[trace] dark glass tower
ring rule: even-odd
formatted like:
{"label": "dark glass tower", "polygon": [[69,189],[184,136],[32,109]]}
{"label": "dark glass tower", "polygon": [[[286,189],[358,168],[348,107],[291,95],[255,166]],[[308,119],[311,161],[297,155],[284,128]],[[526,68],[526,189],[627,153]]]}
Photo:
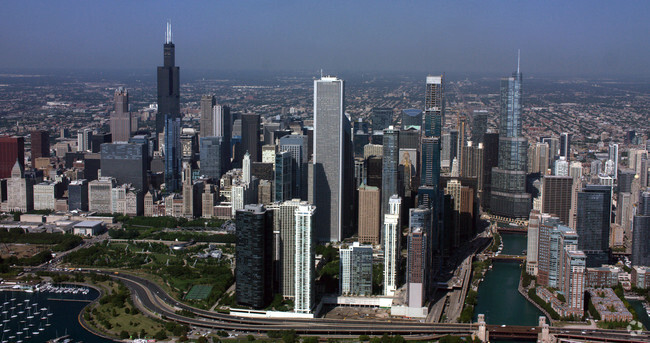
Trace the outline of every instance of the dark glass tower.
{"label": "dark glass tower", "polygon": [[158,139],[158,135],[163,132],[165,125],[166,115],[171,119],[180,118],[180,102],[179,79],[179,67],[175,66],[175,46],[172,42],[171,22],[167,22],[166,40],[164,46],[164,62],[163,66],[158,66],[157,71],[158,111],[156,118],[156,140]]}
{"label": "dark glass tower", "polygon": [[511,77],[503,78],[501,82],[501,108],[499,128],[499,141],[498,166],[492,172],[491,209],[494,214],[512,218],[527,218],[531,208],[531,196],[526,191],[527,155],[528,143],[526,138],[522,136],[522,120],[521,116],[522,100],[522,76],[518,66],[517,70]]}
{"label": "dark glass tower", "polygon": [[182,156],[180,138],[180,118],[168,118],[165,122],[164,130],[165,134],[164,139],[165,184],[167,192],[174,192],[180,189],[181,170]]}
{"label": "dark glass tower", "polygon": [[389,199],[395,194],[400,195],[398,182],[399,174],[398,165],[399,167],[399,130],[391,126],[383,130],[383,156],[382,179],[382,184],[381,188],[382,192],[382,216],[389,213]]}
{"label": "dark glass tower", "polygon": [[588,185],[580,192],[578,192],[577,203],[577,212],[576,231],[579,237],[578,244],[578,249],[583,251],[587,256],[587,267],[599,267],[603,264],[608,263],[609,233],[611,217],[611,194],[612,190],[611,186],[603,185]]}

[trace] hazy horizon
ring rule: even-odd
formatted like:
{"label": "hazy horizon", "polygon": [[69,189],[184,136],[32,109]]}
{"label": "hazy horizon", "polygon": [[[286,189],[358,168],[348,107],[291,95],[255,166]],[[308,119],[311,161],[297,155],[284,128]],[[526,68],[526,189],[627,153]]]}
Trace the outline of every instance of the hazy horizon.
{"label": "hazy horizon", "polygon": [[561,75],[583,77],[649,76],[650,45],[646,44],[650,23],[645,17],[650,11],[650,3],[637,1],[623,3],[600,1],[545,2],[541,3],[509,1],[448,3],[436,1],[389,2],[385,1],[324,2],[272,1],[205,2],[179,3],[168,1],[114,2],[32,1],[6,3],[0,17],[0,33],[2,70],[152,70],[162,63],[162,47],[167,18],[172,21],[177,64],[185,71],[233,72],[245,71],[318,73],[320,69],[334,75],[348,72],[433,73],[491,75],[509,75],[517,66],[517,49],[521,49],[521,68],[525,75]]}

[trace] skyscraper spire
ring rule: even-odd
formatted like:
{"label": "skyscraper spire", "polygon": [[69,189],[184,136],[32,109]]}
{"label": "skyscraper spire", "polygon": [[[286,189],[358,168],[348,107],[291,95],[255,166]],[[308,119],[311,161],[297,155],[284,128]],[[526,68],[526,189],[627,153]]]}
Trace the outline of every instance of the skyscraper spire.
{"label": "skyscraper spire", "polygon": [[168,44],[172,43],[172,31],[171,24],[171,20],[170,18],[167,22],[166,37],[165,43]]}
{"label": "skyscraper spire", "polygon": [[521,73],[520,72],[520,49],[518,49],[518,55],[517,70],[517,74]]}

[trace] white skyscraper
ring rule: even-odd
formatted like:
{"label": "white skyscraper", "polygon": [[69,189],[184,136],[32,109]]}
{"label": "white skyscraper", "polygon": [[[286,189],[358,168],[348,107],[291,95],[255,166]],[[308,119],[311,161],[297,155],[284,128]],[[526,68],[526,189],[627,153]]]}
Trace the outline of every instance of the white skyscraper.
{"label": "white skyscraper", "polygon": [[314,303],[314,292],[313,288],[314,274],[314,250],[312,220],[316,208],[304,202],[295,210],[295,273],[295,292],[294,311],[297,313],[310,313]]}
{"label": "white skyscraper", "polygon": [[392,195],[389,201],[389,213],[384,215],[384,295],[393,296],[397,288],[397,281],[399,265],[401,233],[400,230],[400,216],[401,198],[396,195]]}
{"label": "white skyscraper", "polygon": [[345,115],[344,82],[336,77],[327,76],[314,81],[314,119],[313,176],[309,182],[313,182],[313,192],[309,197],[317,208],[315,234],[316,239],[323,242],[334,241],[341,241],[350,224],[351,214],[350,204],[354,188],[353,181],[353,161],[351,143],[351,124]]}
{"label": "white skyscraper", "polygon": [[569,174],[569,164],[567,160],[562,156],[560,156],[560,159],[555,162],[555,166],[554,175],[559,176],[568,176]]}
{"label": "white skyscraper", "polygon": [[247,151],[243,158],[242,164],[243,178],[243,182],[246,184],[250,184],[251,180],[251,175],[250,170],[251,166],[250,155]]}
{"label": "white skyscraper", "polygon": [[610,175],[615,179],[617,179],[618,164],[619,158],[619,145],[615,143],[613,143],[609,145],[608,153],[609,151],[609,158],[607,158],[613,162],[613,167]]}

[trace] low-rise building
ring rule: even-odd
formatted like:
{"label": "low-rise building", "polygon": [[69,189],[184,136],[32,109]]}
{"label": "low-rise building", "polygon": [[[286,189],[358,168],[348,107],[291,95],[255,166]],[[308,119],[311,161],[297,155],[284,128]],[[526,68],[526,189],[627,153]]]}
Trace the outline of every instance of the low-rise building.
{"label": "low-rise building", "polygon": [[618,276],[621,271],[619,267],[604,265],[601,267],[587,268],[586,275],[585,288],[594,288],[615,287],[618,283]]}
{"label": "low-rise building", "polygon": [[95,236],[99,234],[103,231],[104,225],[103,227],[104,221],[86,220],[88,221],[83,221],[73,225],[73,232],[75,235],[88,236]]}
{"label": "low-rise building", "polygon": [[605,288],[601,289],[588,289],[587,291],[590,295],[592,304],[598,313],[603,321],[629,321],[633,320],[632,314],[628,311],[623,302],[622,302],[611,288]]}
{"label": "low-rise building", "polygon": [[642,266],[633,266],[631,273],[631,282],[635,287],[645,289],[650,287],[650,267]]}

